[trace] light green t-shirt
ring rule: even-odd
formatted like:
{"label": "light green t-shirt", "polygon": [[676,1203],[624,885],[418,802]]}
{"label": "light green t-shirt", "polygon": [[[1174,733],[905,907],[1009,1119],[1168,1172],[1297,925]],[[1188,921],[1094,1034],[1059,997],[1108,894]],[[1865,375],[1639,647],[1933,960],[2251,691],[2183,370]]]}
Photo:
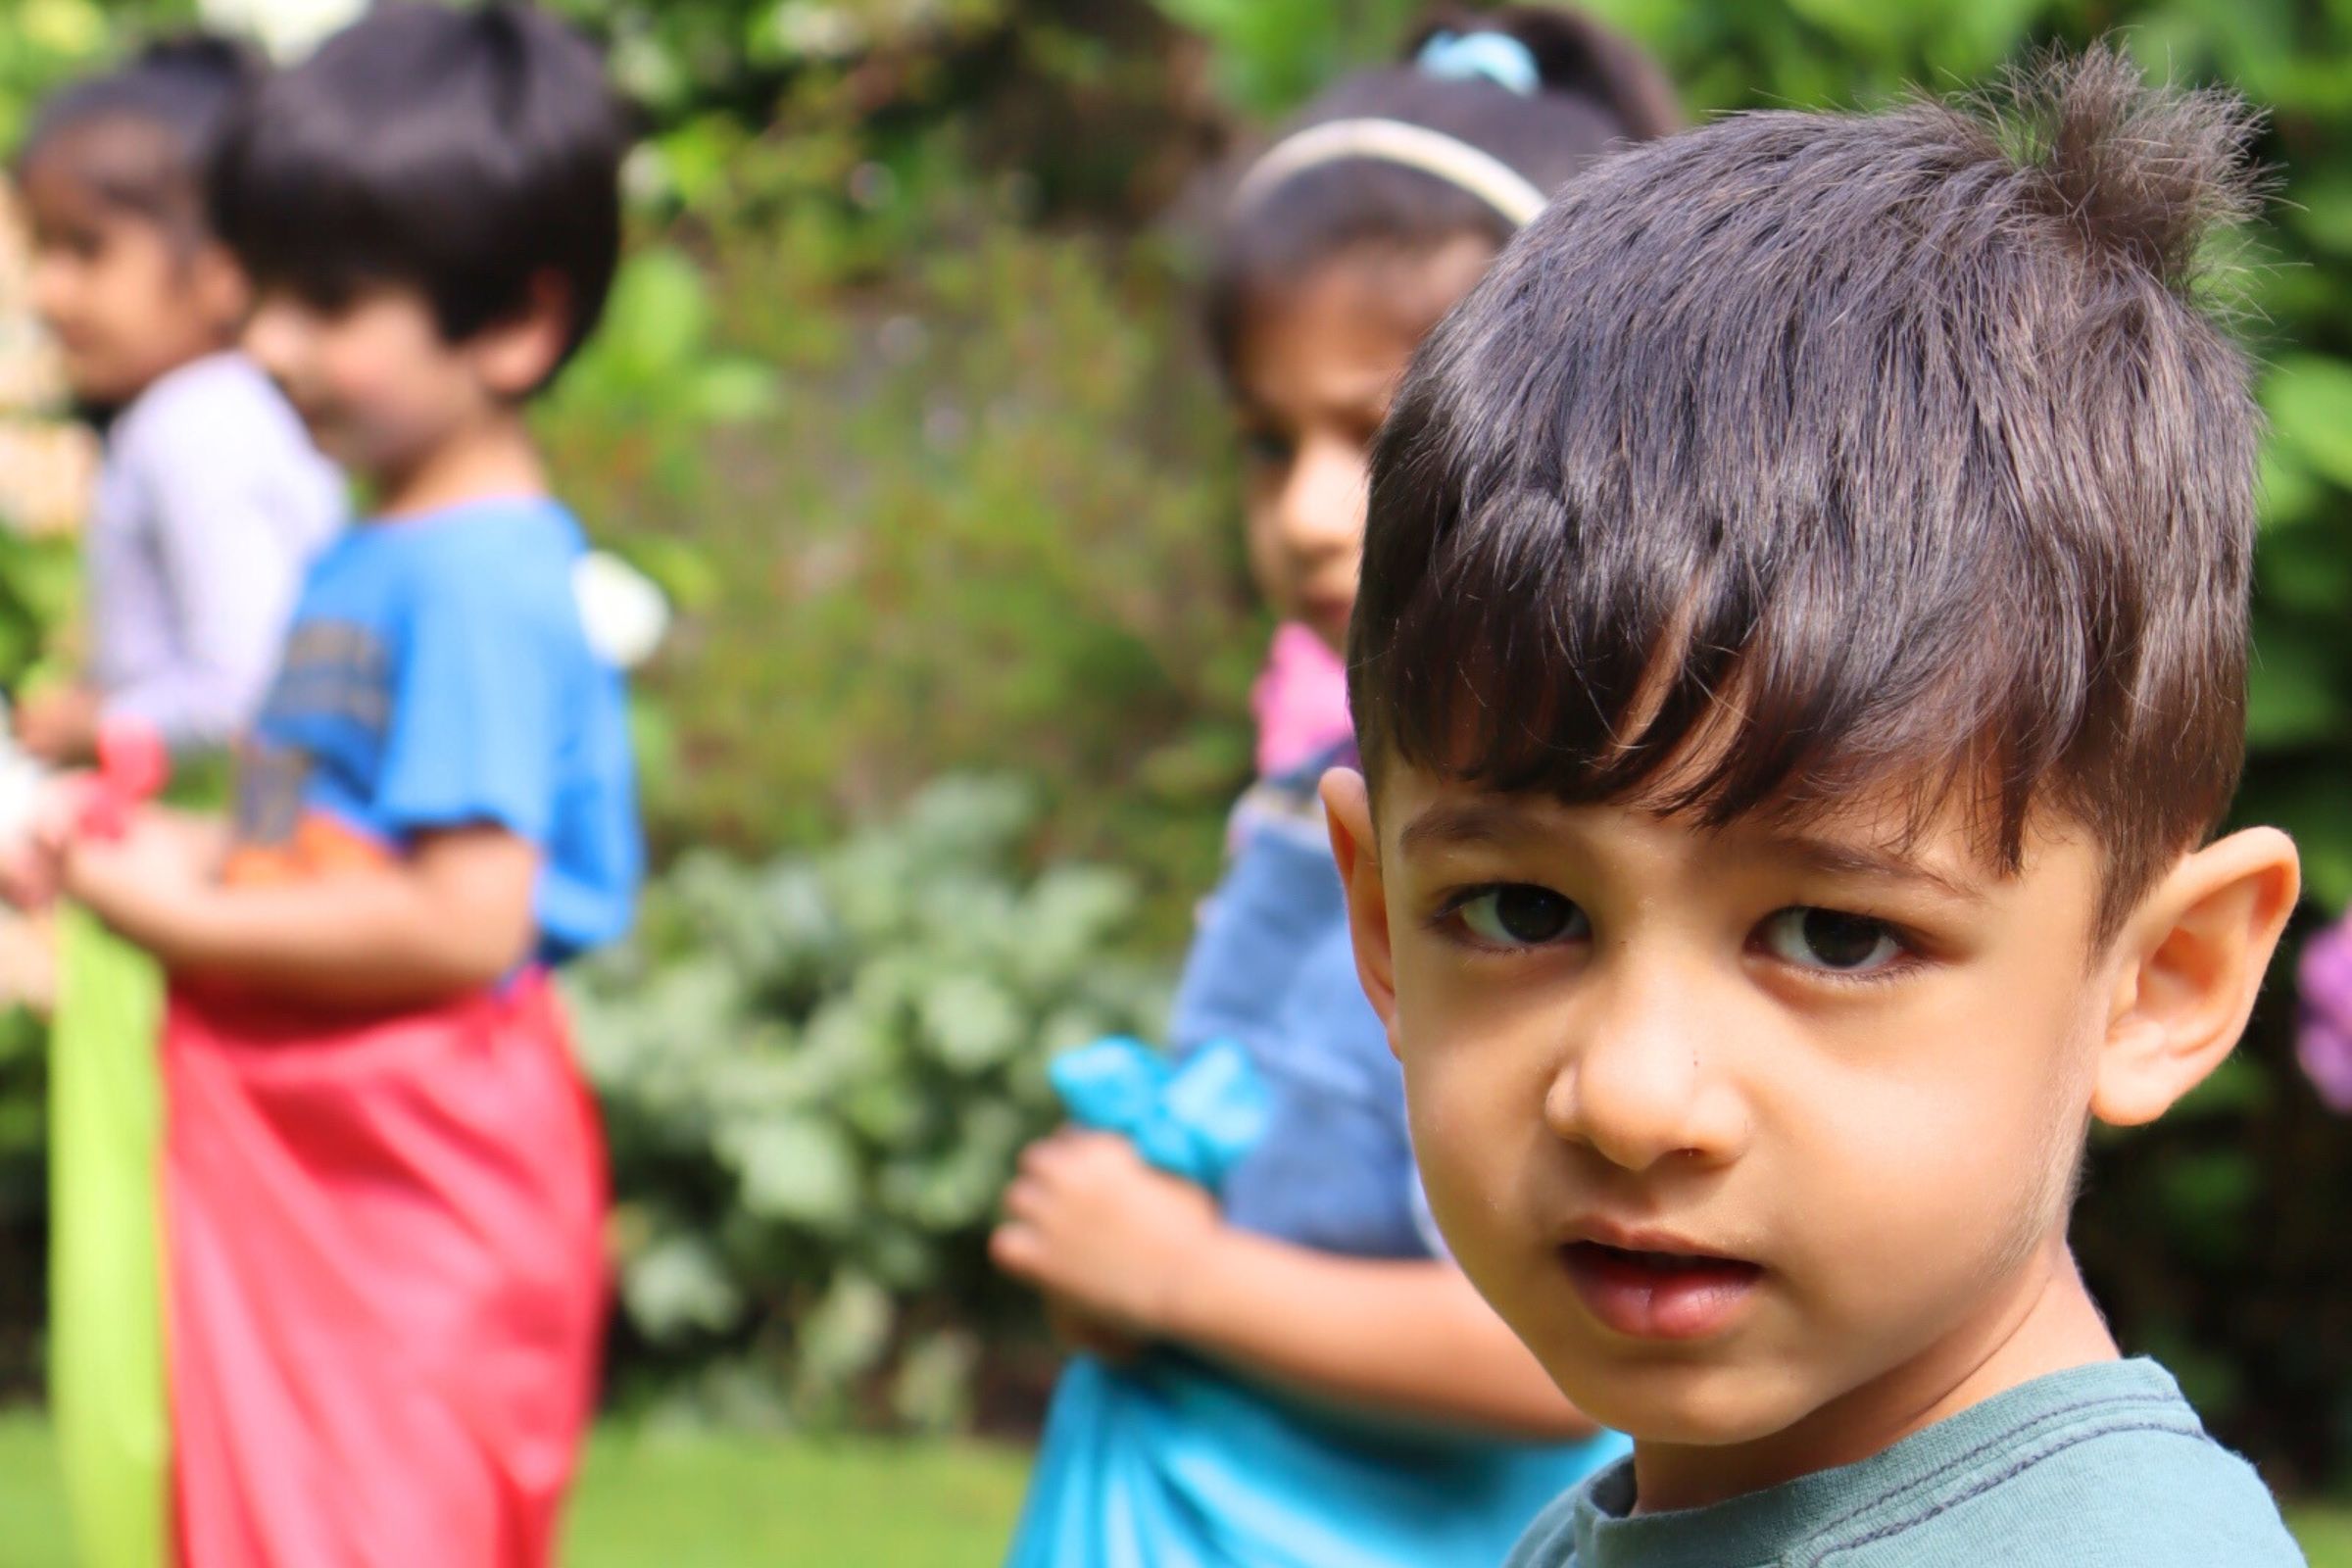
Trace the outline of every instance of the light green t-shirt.
{"label": "light green t-shirt", "polygon": [[1927,1429],[1861,1462],[1701,1508],[1631,1517],[1636,1483],[1630,1458],[1599,1473],[1546,1510],[1514,1549],[1505,1568],[2303,1568],[2305,1560],[2252,1467],[2211,1440],[2170,1375],[2150,1360],[2085,1366],[2034,1380]]}

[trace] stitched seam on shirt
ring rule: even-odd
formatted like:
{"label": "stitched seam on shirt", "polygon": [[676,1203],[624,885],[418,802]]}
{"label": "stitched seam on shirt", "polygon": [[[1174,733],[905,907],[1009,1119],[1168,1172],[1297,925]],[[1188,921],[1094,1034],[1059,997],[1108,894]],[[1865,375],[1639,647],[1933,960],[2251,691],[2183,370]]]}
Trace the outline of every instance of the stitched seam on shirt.
{"label": "stitched seam on shirt", "polygon": [[2204,1446],[2217,1446],[2202,1430],[2189,1431],[2176,1422],[2149,1421],[2103,1426],[2091,1431],[2073,1434],[2059,1442],[1979,1481],[1920,1512],[1844,1541],[1829,1543],[1801,1561],[1805,1568],[1819,1568],[1833,1558],[1906,1533],[1972,1499],[1993,1490],[2070,1448],[2100,1438],[2131,1433],[2160,1433],[2182,1437]]}
{"label": "stitched seam on shirt", "polygon": [[[2060,1420],[2113,1407],[2151,1407],[2172,1410],[2173,1402],[2141,1392],[2089,1397],[2040,1412],[2028,1423],[1996,1433],[1889,1493],[1862,1504],[1825,1526],[1830,1532],[1849,1525],[1864,1515],[1934,1488],[1953,1472],[1968,1467],[1987,1453],[2042,1432]],[[2172,1429],[2160,1426],[2155,1430],[2185,1430],[2176,1424]],[[2119,1429],[2102,1427],[2090,1434]],[[2202,1429],[2194,1429],[2196,1436],[2203,1437]]]}

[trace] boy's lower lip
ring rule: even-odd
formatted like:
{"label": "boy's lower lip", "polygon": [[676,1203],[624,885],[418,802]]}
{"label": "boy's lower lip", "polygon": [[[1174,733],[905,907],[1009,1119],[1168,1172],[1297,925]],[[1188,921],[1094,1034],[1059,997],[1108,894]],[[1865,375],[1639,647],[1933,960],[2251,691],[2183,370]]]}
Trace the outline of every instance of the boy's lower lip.
{"label": "boy's lower lip", "polygon": [[1583,1241],[1562,1248],[1561,1255],[1574,1289],[1589,1310],[1605,1327],[1628,1338],[1682,1341],[1703,1339],[1727,1330],[1754,1298],[1763,1272],[1759,1265],[1732,1258],[1639,1252]]}

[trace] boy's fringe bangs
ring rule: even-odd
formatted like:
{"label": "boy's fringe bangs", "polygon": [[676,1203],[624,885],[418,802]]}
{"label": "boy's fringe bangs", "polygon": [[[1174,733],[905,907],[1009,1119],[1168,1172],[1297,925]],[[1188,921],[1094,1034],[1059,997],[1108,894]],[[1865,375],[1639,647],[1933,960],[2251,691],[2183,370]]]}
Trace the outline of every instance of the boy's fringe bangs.
{"label": "boy's fringe bangs", "polygon": [[[1446,647],[1458,653],[1447,666],[1378,651],[1352,676],[1386,688],[1374,750],[1418,768],[1499,792],[1537,794],[1571,804],[1620,803],[1719,827],[1755,815],[1795,825],[1832,811],[1871,810],[1880,837],[1901,850],[1956,809],[1987,859],[2007,872],[2018,868],[2036,788],[2081,737],[2081,660],[1977,612],[1921,605],[1920,637],[1895,647],[1857,637],[1835,586],[1772,580],[1755,562],[1709,561],[1687,574],[1679,563],[1604,557],[1582,562],[1441,560],[1398,622],[1390,650]],[[1502,613],[1475,583],[1508,582],[1519,604],[1548,607],[1544,616]],[[1549,527],[1470,530],[1480,542],[1540,539]],[[1534,516],[1558,509],[1547,497],[1520,497]],[[2053,704],[2030,694],[2075,690]]]}
{"label": "boy's fringe bangs", "polygon": [[2046,809],[2089,828],[2110,860],[2101,927],[2110,932],[2160,866],[2219,821],[2234,787],[2242,747],[2256,412],[2244,359],[2197,299],[2217,227],[2252,211],[2259,185],[2242,164],[2256,122],[2230,96],[2149,86],[2119,53],[2034,61],[1989,100],[1910,104],[1877,117],[1747,114],[1604,161],[1574,182],[1424,346],[1378,442],[1351,657],[1351,703],[1369,767],[1396,760],[1502,791],[1641,805],[1719,826],[1745,816],[1869,808],[1911,836],[1959,804],[1997,866],[2020,865],[2031,817]]}

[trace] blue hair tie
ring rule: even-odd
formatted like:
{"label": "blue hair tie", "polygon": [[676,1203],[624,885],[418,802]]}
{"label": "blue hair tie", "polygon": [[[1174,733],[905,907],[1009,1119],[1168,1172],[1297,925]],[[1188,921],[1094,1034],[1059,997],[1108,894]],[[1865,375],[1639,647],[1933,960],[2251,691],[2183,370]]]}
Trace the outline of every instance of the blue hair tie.
{"label": "blue hair tie", "polygon": [[1517,38],[1494,30],[1462,34],[1442,30],[1433,34],[1416,59],[1417,68],[1428,74],[1446,79],[1462,80],[1485,79],[1523,97],[1535,96],[1542,84],[1541,71],[1530,49]]}

